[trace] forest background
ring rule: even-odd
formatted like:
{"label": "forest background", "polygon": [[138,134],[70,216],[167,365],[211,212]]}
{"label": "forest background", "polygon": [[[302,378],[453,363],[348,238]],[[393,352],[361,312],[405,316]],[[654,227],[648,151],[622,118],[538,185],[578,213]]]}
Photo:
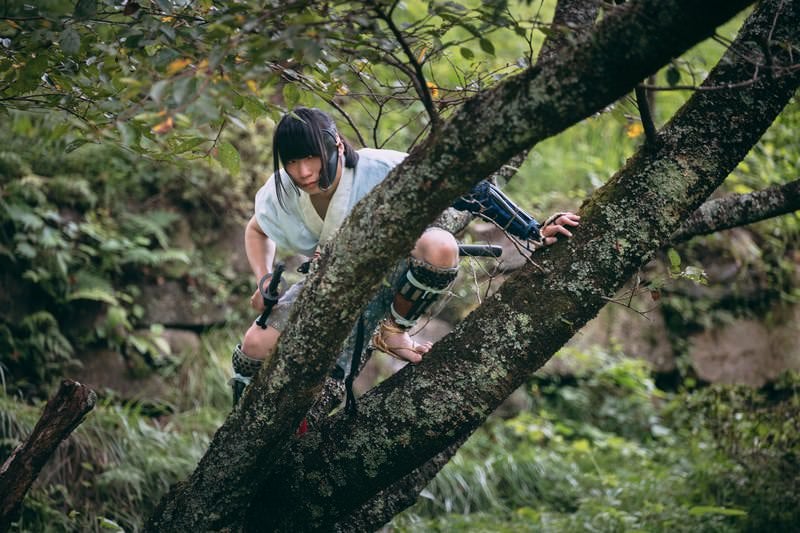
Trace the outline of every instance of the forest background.
{"label": "forest background", "polygon": [[[45,400],[63,376],[92,384],[101,398],[95,409],[56,454],[25,501],[16,530],[140,530],[162,493],[191,472],[229,410],[229,354],[251,317],[246,305],[253,283],[242,260],[240,233],[252,207],[252,196],[271,170],[270,130],[283,110],[300,103],[330,109],[355,143],[407,150],[421,140],[429,126],[425,104],[397,66],[364,59],[343,71],[309,30],[332,23],[312,12],[286,10],[299,31],[287,47],[303,64],[237,57],[219,69],[212,49],[185,56],[178,45],[187,7],[169,2],[138,3],[47,2],[33,9],[7,2],[1,8],[2,143],[0,360],[3,380],[0,426],[3,459],[29,434]],[[755,364],[717,379],[751,385],[710,384],[690,354],[690,334],[762,324],[768,331],[797,327],[798,218],[795,213],[666,249],[629,290],[657,322],[672,358],[662,367],[612,334],[601,343],[579,342],[561,351],[555,364],[536,375],[467,442],[410,509],[397,516],[389,527],[405,530],[455,529],[510,530],[759,530],[791,527],[798,520],[797,376],[790,371],[753,376]],[[412,56],[426,67],[427,93],[442,113],[534,61],[548,32],[552,3],[509,4],[506,11],[451,3],[406,2],[393,14],[400,23],[424,18],[439,38],[415,43]],[[505,188],[524,208],[542,218],[552,211],[575,208],[621,166],[646,139],[633,94],[534,148]],[[797,179],[799,106],[796,97],[718,192],[741,194]],[[672,89],[698,83],[719,58],[745,18],[743,13],[647,82]],[[501,263],[472,262],[440,317],[452,322],[465,315],[503,279],[510,255]],[[125,64],[126,47],[104,35],[103,17],[127,17],[158,36],[133,70],[98,63],[100,56]],[[688,90],[651,91],[655,124],[663,124],[688,97]],[[789,333],[785,344],[762,349],[780,355],[778,370],[798,369],[800,354]],[[64,99],[87,93],[92,77],[80,78],[83,67],[70,69],[71,56],[106,80],[90,103]],[[126,109],[102,109],[108,93],[146,96]],[[15,39],[50,45],[21,58]],[[469,229],[462,239],[482,241],[490,227]],[[393,369],[375,364],[378,381]],[[245,12],[227,11],[233,25]],[[348,22],[369,27],[376,22],[354,19]],[[646,323],[634,309],[622,312]]]}

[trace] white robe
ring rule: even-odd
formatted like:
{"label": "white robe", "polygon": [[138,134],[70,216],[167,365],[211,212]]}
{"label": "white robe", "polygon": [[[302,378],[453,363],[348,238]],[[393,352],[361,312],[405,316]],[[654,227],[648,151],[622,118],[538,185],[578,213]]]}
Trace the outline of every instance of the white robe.
{"label": "white robe", "polygon": [[255,200],[255,216],[261,230],[280,247],[285,247],[295,252],[310,256],[319,246],[323,245],[332,238],[355,204],[387,176],[389,172],[405,158],[407,154],[391,150],[363,149],[358,151],[359,159],[354,169],[345,168],[330,203],[324,221],[318,214],[311,203],[309,195],[301,190],[295,191],[291,185],[291,180],[282,168],[282,179],[287,188],[284,197],[285,209],[279,205],[275,188],[274,175],[270,177],[257,193]]}

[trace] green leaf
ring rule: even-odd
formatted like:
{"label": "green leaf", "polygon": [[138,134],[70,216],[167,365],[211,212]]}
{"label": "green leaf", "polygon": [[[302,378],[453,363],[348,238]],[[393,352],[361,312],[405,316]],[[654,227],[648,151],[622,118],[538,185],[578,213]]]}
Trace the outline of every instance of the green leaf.
{"label": "green leaf", "polygon": [[291,83],[289,83],[284,86],[283,91],[284,105],[289,109],[295,108],[300,98],[300,91],[296,85]]}
{"label": "green leaf", "polygon": [[155,83],[154,83],[150,90],[149,95],[156,103],[160,103],[163,97],[164,93],[168,86],[170,80],[161,80]]}
{"label": "green leaf", "polygon": [[197,79],[193,77],[181,78],[173,84],[173,97],[176,104],[181,105],[185,103],[190,97],[194,97],[197,89]]}
{"label": "green leaf", "polygon": [[132,122],[121,122],[117,122],[117,127],[120,133],[123,145],[127,147],[134,147],[138,146],[141,135],[140,131],[136,124]]}
{"label": "green leaf", "polygon": [[65,148],[65,153],[69,153],[90,142],[89,140],[85,139],[76,139],[68,144]]}
{"label": "green leaf", "polygon": [[35,248],[28,243],[24,242],[19,242],[16,247],[16,253],[19,255],[28,259],[32,259],[36,257],[37,253]]}
{"label": "green leaf", "polygon": [[40,84],[42,75],[48,67],[48,60],[46,54],[40,54],[26,63],[20,73],[19,80],[15,83],[14,92],[24,93],[33,90]]}
{"label": "green leaf", "polygon": [[483,51],[491,55],[495,55],[495,49],[493,44],[490,40],[482,37],[479,41],[480,46]]}
{"label": "green leaf", "polygon": [[79,272],[75,277],[75,281],[67,297],[67,301],[80,300],[89,300],[107,303],[113,306],[118,306],[119,304],[113,287],[107,279],[85,272]]}
{"label": "green leaf", "polygon": [[202,137],[192,137],[182,140],[177,144],[173,150],[174,154],[186,152],[209,140],[203,137]]}
{"label": "green leaf", "polygon": [[231,175],[236,176],[239,174],[240,168],[240,156],[238,151],[231,143],[226,141],[221,144],[218,149],[218,158],[221,164]]}
{"label": "green leaf", "polygon": [[102,302],[112,305],[118,305],[118,302],[114,294],[105,291],[99,288],[88,288],[72,291],[67,297],[67,301],[78,300],[88,300]]}
{"label": "green leaf", "polygon": [[74,28],[70,27],[61,33],[59,43],[63,52],[68,55],[76,55],[80,50],[80,36]]}
{"label": "green leaf", "polygon": [[265,113],[265,107],[259,99],[251,96],[244,97],[243,108],[250,118],[254,120],[262,117]]}
{"label": "green leaf", "polygon": [[474,54],[471,49],[464,47],[460,47],[460,52],[462,56],[463,57],[468,60],[472,60],[474,58]]}
{"label": "green leaf", "polygon": [[680,270],[681,260],[680,256],[678,253],[673,247],[668,250],[668,256],[672,270]]}
{"label": "green leaf", "polygon": [[96,15],[97,11],[97,0],[78,0],[74,11],[73,16],[75,19],[80,20],[88,19]]}
{"label": "green leaf", "polygon": [[681,74],[679,70],[672,64],[666,71],[665,75],[667,83],[672,87],[676,86],[680,82]]}
{"label": "green leaf", "polygon": [[695,516],[701,516],[709,514],[717,514],[727,516],[746,516],[747,512],[743,510],[731,508],[711,506],[696,506],[689,509],[689,514]]}
{"label": "green leaf", "polygon": [[161,9],[167,13],[172,13],[173,9],[173,5],[171,1],[172,0],[157,0],[157,2],[156,2]]}

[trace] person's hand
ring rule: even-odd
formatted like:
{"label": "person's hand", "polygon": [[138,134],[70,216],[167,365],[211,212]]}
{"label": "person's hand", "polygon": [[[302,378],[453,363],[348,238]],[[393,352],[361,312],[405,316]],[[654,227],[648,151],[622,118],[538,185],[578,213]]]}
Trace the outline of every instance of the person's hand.
{"label": "person's hand", "polygon": [[[256,290],[250,299],[250,304],[252,308],[259,312],[263,311],[265,308],[264,299],[260,290],[260,287],[257,286]],[[272,279],[272,275],[268,274],[259,280],[257,284],[263,284],[265,292],[267,291],[267,287]]]}
{"label": "person's hand", "polygon": [[570,238],[574,235],[569,229],[579,226],[580,216],[570,212],[563,212],[552,216],[546,221],[541,230],[542,241],[545,246],[549,246],[557,242],[559,236]]}
{"label": "person's hand", "polygon": [[253,294],[250,299],[250,306],[258,312],[262,312],[265,308],[262,295],[258,287]]}

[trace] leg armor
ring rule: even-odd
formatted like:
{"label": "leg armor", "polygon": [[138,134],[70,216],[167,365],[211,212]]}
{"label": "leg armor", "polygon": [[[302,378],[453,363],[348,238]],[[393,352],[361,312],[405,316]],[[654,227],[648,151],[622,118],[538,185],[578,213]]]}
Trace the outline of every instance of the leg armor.
{"label": "leg armor", "polygon": [[[447,268],[436,267],[426,262],[412,257],[409,261],[409,267],[400,280],[397,295],[401,298],[399,302],[397,296],[391,306],[391,314],[396,324],[405,329],[413,327],[421,315],[439,298],[440,294],[444,293],[456,278],[458,270],[458,266]],[[410,302],[410,307],[405,305]]]}
{"label": "leg armor", "polygon": [[233,391],[233,406],[237,404],[244,390],[254,376],[263,364],[262,360],[249,357],[241,350],[241,345],[237,345],[233,352],[232,359],[232,363],[234,374],[229,383],[232,387]]}

